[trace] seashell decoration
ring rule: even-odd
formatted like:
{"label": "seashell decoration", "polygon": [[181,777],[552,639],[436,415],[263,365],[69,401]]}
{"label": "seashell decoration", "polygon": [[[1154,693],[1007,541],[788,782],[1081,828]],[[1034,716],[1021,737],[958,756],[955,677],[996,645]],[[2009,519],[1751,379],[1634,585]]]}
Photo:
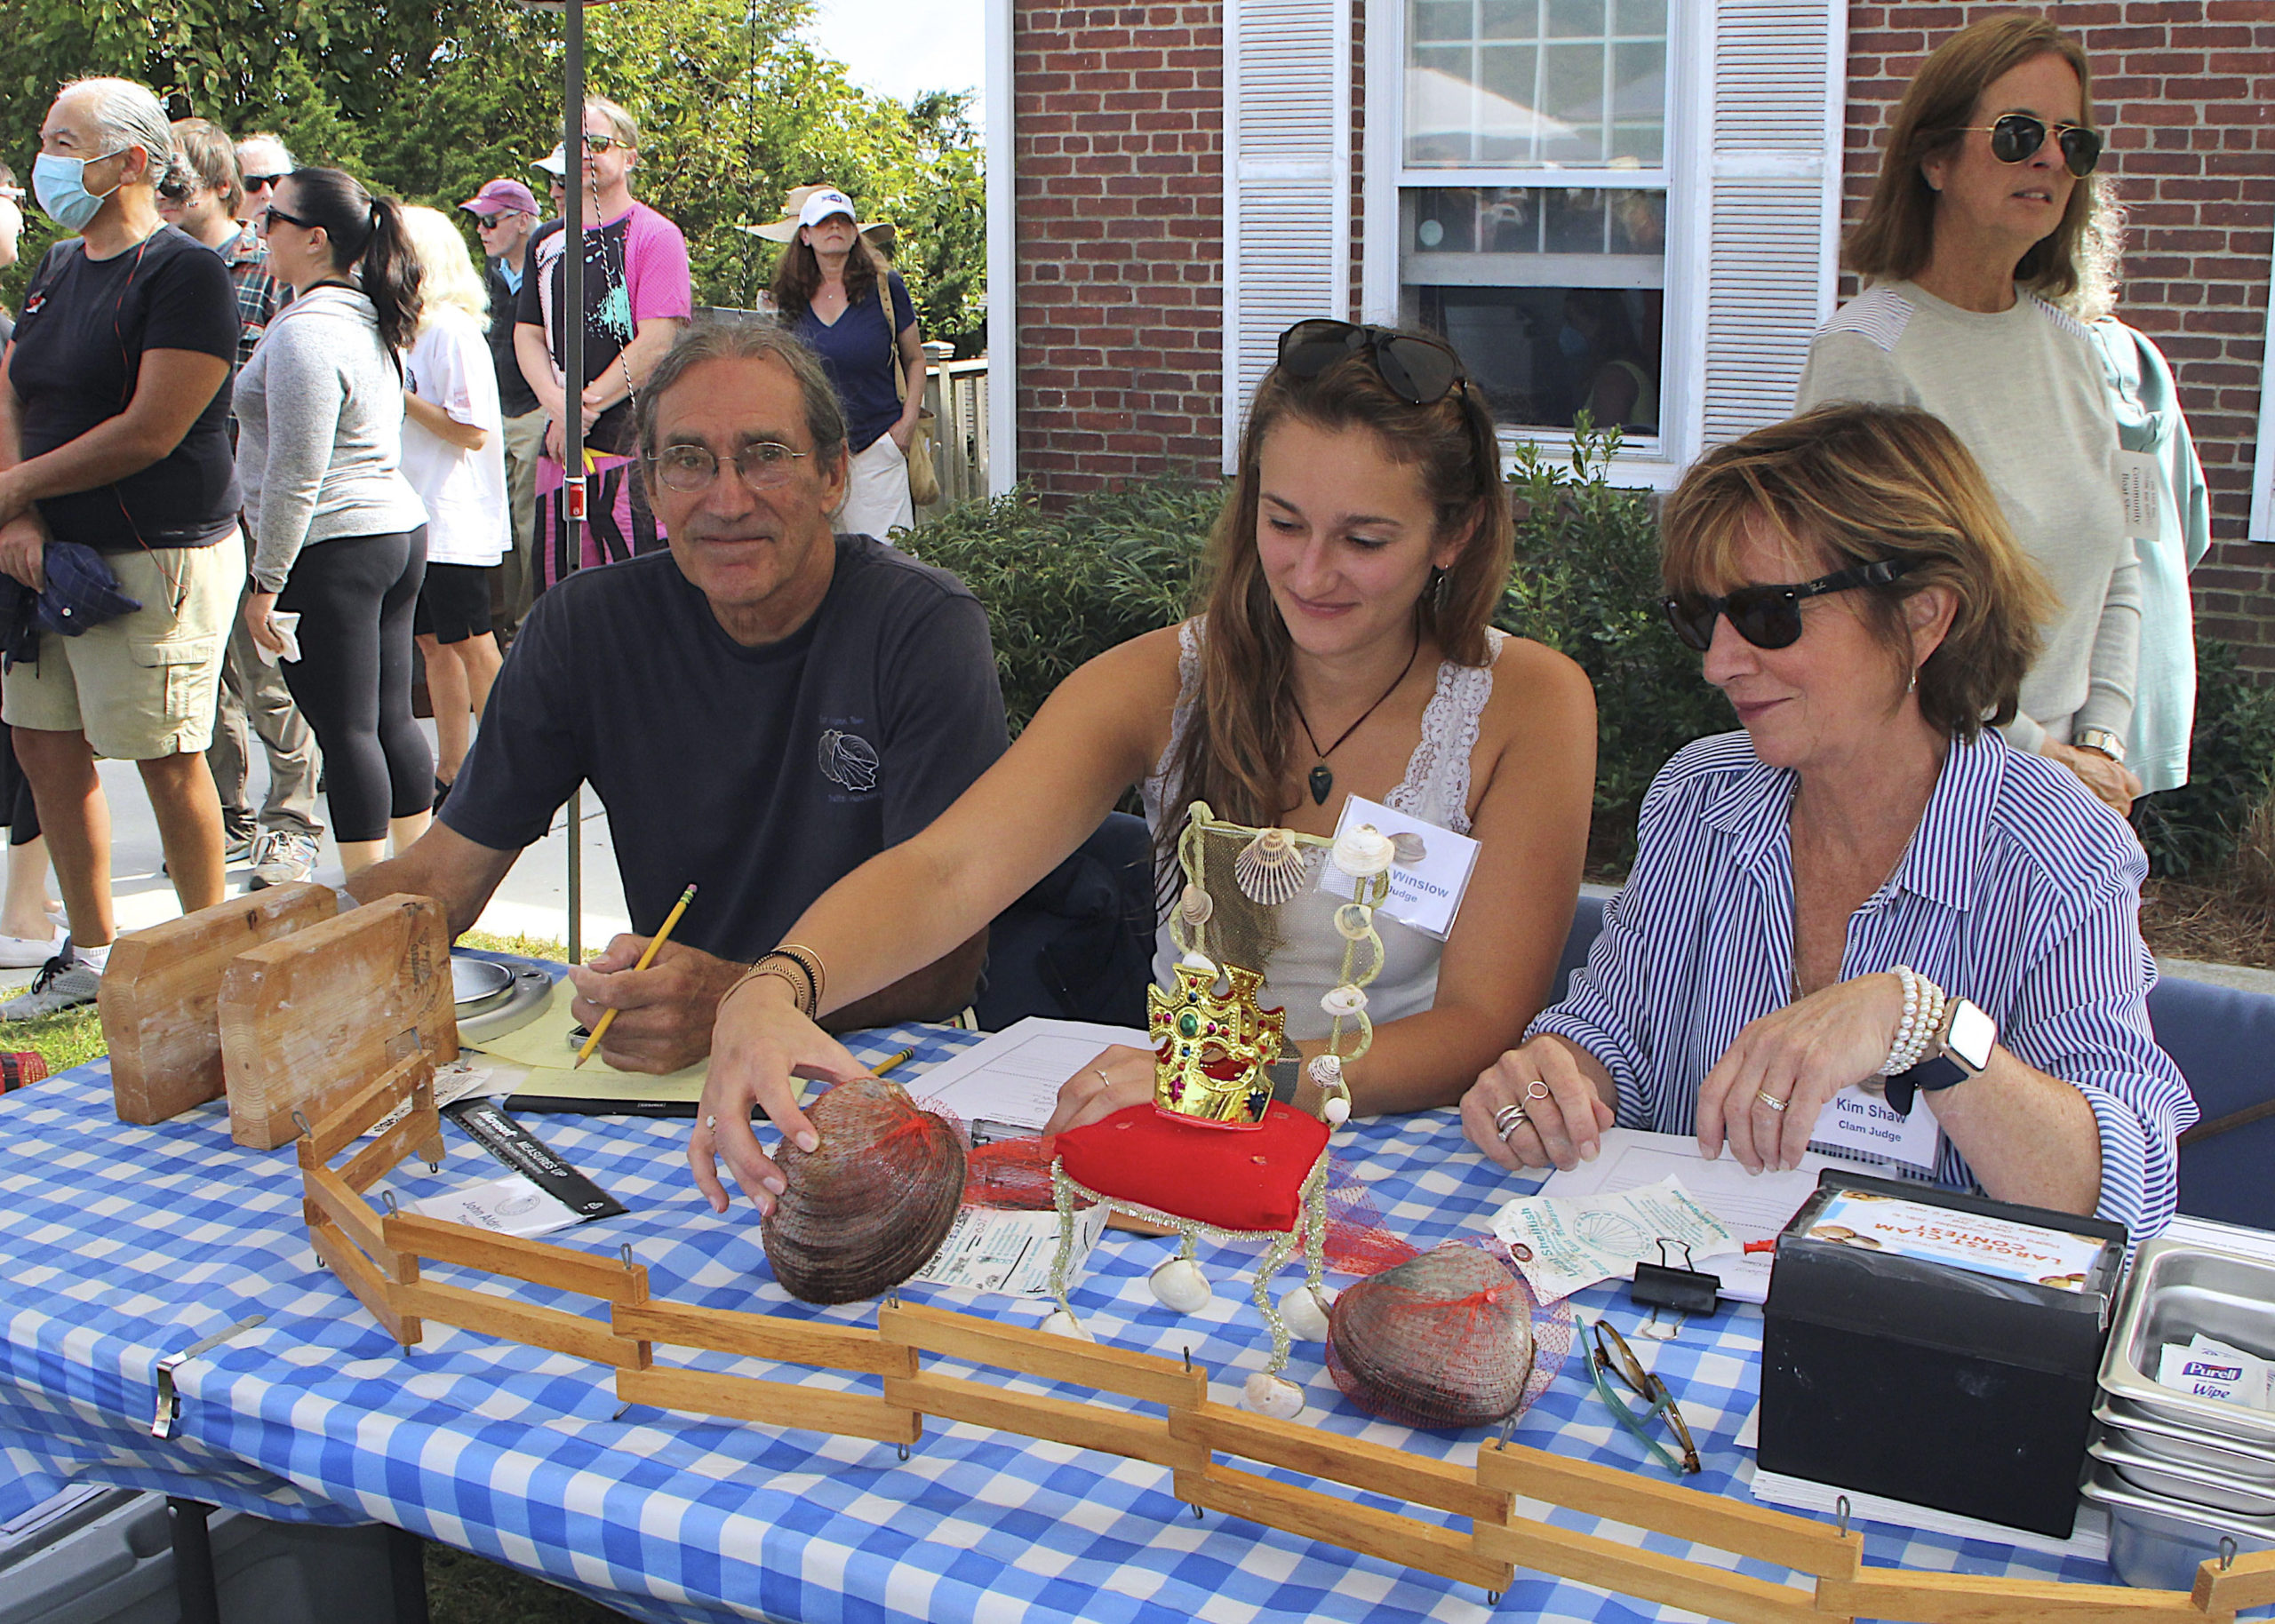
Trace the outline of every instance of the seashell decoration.
{"label": "seashell decoration", "polygon": [[1343,1088],[1344,1083],[1341,1057],[1332,1053],[1324,1053],[1312,1058],[1306,1064],[1306,1071],[1310,1079],[1323,1090],[1331,1092]]}
{"label": "seashell decoration", "polygon": [[873,1298],[913,1277],[932,1257],[953,1225],[965,1185],[966,1146],[962,1134],[946,1119],[920,1109],[898,1087],[874,1079],[858,1079],[829,1089],[807,1112],[821,1139],[810,1153],[786,1141],[773,1155],[786,1185],[762,1225],[762,1240],[776,1277],[794,1297],[821,1305]]}
{"label": "seashell decoration", "polygon": [[1241,1403],[1242,1409],[1273,1419],[1290,1420],[1300,1414],[1305,1406],[1302,1389],[1282,1377],[1259,1371],[1250,1375],[1244,1385]]}
{"label": "seashell decoration", "polygon": [[1260,829],[1234,861],[1234,880],[1243,895],[1260,904],[1275,905],[1292,900],[1302,889],[1308,872],[1309,855],[1289,830],[1282,828]]}
{"label": "seashell decoration", "polygon": [[1536,1353],[1529,1292],[1510,1272],[1480,1248],[1449,1243],[1403,1264],[1357,1282],[1338,1294],[1330,1314],[1327,1364],[1337,1387],[1363,1411],[1413,1427],[1453,1429],[1497,1424],[1522,1408]]}
{"label": "seashell decoration", "polygon": [[1197,926],[1207,922],[1213,916],[1214,902],[1209,892],[1198,884],[1189,883],[1183,888],[1179,900],[1179,910],[1184,919],[1190,926]]}
{"label": "seashell decoration", "polygon": [[1206,1306],[1212,1298],[1212,1288],[1204,1272],[1193,1260],[1178,1255],[1154,1268],[1148,1279],[1154,1296],[1162,1305],[1178,1313],[1193,1313]]}
{"label": "seashell decoration", "polygon": [[1368,996],[1361,987],[1348,983],[1344,983],[1330,989],[1320,998],[1320,1007],[1329,1016],[1347,1018],[1355,1015],[1368,1008]]}
{"label": "seashell decoration", "polygon": [[1206,955],[1195,950],[1189,950],[1181,955],[1178,962],[1181,967],[1208,971],[1213,975],[1217,975],[1218,966]]}
{"label": "seashell decoration", "polygon": [[1363,941],[1374,929],[1372,909],[1367,905],[1359,904],[1344,904],[1336,910],[1333,919],[1336,931],[1345,941],[1356,942]]}
{"label": "seashell decoration", "polygon": [[1075,1341],[1089,1342],[1096,1341],[1093,1335],[1069,1310],[1055,1309],[1042,1323],[1039,1328],[1046,1333],[1061,1336]]}
{"label": "seashell decoration", "polygon": [[1359,824],[1338,834],[1330,851],[1335,866],[1347,875],[1364,880],[1389,870],[1396,857],[1393,842],[1370,824]]}
{"label": "seashell decoration", "polygon": [[1291,1334],[1299,1341],[1321,1341],[1327,1336],[1329,1326],[1329,1303],[1321,1289],[1306,1284],[1291,1289],[1281,1300],[1279,1306],[1281,1318]]}
{"label": "seashell decoration", "polygon": [[1421,863],[1426,856],[1426,846],[1422,836],[1410,831],[1401,832],[1392,837],[1395,862],[1401,865],[1410,865]]}

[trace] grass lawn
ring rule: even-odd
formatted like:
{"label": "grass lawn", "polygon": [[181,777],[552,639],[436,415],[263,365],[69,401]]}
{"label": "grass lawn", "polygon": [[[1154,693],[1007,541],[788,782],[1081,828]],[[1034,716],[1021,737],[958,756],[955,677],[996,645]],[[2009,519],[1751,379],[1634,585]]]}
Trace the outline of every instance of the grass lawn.
{"label": "grass lawn", "polygon": [[[611,1624],[626,1616],[553,1585],[451,1548],[429,1543],[427,1548],[426,1566],[432,1624]],[[11,1025],[4,1041],[8,1049],[36,1051],[45,1058],[52,1074],[100,1057],[107,1052],[95,1005],[90,1005],[36,1021]],[[556,959],[565,957],[565,946],[560,941],[525,936],[500,937],[476,932],[460,938],[466,946]],[[31,971],[4,978],[4,996],[12,996],[29,984]]]}

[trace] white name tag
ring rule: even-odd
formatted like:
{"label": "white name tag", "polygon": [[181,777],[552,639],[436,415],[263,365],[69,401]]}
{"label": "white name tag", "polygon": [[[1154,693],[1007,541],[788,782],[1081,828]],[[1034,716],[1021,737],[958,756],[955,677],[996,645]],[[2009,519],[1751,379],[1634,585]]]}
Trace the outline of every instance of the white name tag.
{"label": "white name tag", "polygon": [[2163,474],[2156,459],[2147,453],[2121,450],[2116,452],[2119,475],[2119,494],[2124,506],[2127,532],[2130,537],[2154,537],[2159,527]]}
{"label": "white name tag", "polygon": [[1812,1133],[1811,1148],[1839,1155],[1863,1156],[1895,1163],[1921,1172],[1933,1172],[1940,1158],[1941,1129],[1928,1106],[1929,1095],[1919,1093],[1909,1117],[1898,1114],[1885,1098],[1854,1085],[1839,1092],[1824,1107]]}
{"label": "white name tag", "polygon": [[[1359,824],[1369,824],[1385,836],[1410,835],[1422,843],[1422,854],[1417,861],[1399,861],[1388,871],[1389,894],[1377,912],[1442,941],[1449,936],[1476,860],[1478,843],[1472,839],[1354,795],[1348,798],[1337,826],[1337,836]],[[1356,881],[1329,861],[1320,863],[1321,889],[1348,898],[1356,896]]]}

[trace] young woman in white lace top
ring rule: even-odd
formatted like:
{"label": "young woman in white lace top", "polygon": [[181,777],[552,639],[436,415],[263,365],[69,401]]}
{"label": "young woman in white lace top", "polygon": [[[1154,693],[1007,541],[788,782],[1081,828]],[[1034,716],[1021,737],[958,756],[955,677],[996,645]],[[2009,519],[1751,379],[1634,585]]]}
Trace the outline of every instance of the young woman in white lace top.
{"label": "young woman in white lace top", "polygon": [[[1545,1003],[1575,904],[1592,791],[1594,699],[1584,673],[1560,654],[1489,628],[1512,565],[1512,531],[1492,421],[1450,351],[1436,339],[1323,320],[1290,328],[1251,408],[1236,478],[1211,542],[1205,617],[1133,640],[1092,660],[1061,685],[1006,756],[925,832],[867,863],[818,899],[786,938],[825,969],[818,1014],[873,991],[968,937],[1072,852],[1131,784],[1143,784],[1161,850],[1171,851],[1188,802],[1204,799],[1222,819],[1329,834],[1351,794],[1390,803],[1469,834],[1481,844],[1465,904],[1444,946],[1385,922],[1393,961],[1369,994],[1378,1022],[1371,1051],[1345,1071],[1360,1112],[1409,1111],[1452,1103]],[[762,1210],[781,1182],[746,1126],[756,1104],[794,1140],[811,1133],[792,1095],[792,1075],[842,1079],[864,1069],[801,1011],[791,980],[752,977],[722,1001],[690,1159],[698,1185],[724,1210],[716,1157]],[[1151,1097],[1153,1055],[1122,1048],[1066,1084],[1052,1128],[1072,1127]],[[1267,984],[1267,1000],[1296,1008],[1301,994]]]}

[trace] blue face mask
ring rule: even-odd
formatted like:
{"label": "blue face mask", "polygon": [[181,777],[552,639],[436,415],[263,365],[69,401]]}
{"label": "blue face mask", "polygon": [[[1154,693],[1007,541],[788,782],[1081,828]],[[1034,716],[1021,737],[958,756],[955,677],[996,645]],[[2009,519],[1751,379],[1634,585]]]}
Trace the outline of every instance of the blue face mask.
{"label": "blue face mask", "polygon": [[87,160],[43,153],[35,162],[33,179],[34,192],[44,211],[60,227],[74,233],[81,230],[96,216],[109,193],[98,195],[89,193],[83,183],[85,164],[116,155],[122,148]]}

